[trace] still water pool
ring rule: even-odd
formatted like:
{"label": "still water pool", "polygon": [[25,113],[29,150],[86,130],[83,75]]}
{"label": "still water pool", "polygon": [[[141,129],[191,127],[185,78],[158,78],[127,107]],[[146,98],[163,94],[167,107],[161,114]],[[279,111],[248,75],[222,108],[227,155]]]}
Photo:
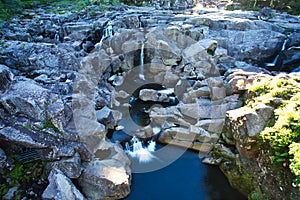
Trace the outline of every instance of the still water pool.
{"label": "still water pool", "polygon": [[134,173],[132,182],[131,193],[125,200],[246,200],[247,198],[231,187],[226,178],[222,173],[217,166],[213,166],[202,164],[196,152],[192,151],[186,151],[183,155],[171,164],[163,168],[156,171],[144,173]]}

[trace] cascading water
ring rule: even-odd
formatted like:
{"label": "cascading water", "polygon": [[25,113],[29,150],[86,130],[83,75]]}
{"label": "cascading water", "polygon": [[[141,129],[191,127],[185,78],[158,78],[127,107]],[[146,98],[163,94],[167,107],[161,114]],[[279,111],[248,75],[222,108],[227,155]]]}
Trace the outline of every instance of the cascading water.
{"label": "cascading water", "polygon": [[103,41],[106,39],[109,39],[113,37],[113,28],[112,23],[110,20],[105,27],[103,31],[103,34],[101,39],[100,42],[95,45],[96,50],[97,49],[101,49],[102,45],[103,45]]}
{"label": "cascading water", "polygon": [[143,143],[138,138],[134,136],[130,141],[131,145],[127,142],[125,144],[125,152],[132,158],[136,158],[141,163],[147,163],[151,161],[151,160],[156,157],[151,153],[155,151],[156,144],[155,141],[151,141],[149,142],[147,147],[144,147]]}
{"label": "cascading water", "polygon": [[274,59],[272,63],[265,63],[265,66],[268,67],[275,67],[278,61],[278,59],[280,55],[280,53],[284,51],[286,49],[286,45],[288,41],[288,37],[287,40],[286,38],[282,46],[281,50],[278,54]]}
{"label": "cascading water", "polygon": [[144,71],[144,51],[145,41],[143,40],[141,42],[142,44],[141,45],[140,60],[140,64],[139,77],[140,79],[145,80]]}
{"label": "cascading water", "polygon": [[60,38],[59,33],[60,32],[56,31],[54,38],[57,42],[60,42]]}

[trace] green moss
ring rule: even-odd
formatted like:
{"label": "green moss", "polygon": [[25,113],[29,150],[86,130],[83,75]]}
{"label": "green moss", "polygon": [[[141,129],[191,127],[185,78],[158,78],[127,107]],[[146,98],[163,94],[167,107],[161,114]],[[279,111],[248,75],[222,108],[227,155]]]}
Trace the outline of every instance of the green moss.
{"label": "green moss", "polygon": [[[3,170],[4,174],[2,178],[3,179],[0,184],[0,196],[2,196],[6,194],[11,187],[18,186],[19,190],[13,199],[21,199],[22,193],[24,197],[26,194],[26,188],[32,186],[32,183],[40,179],[46,179],[48,175],[48,173],[45,169],[46,162],[40,161],[36,161],[34,162],[28,163],[24,163],[16,162],[14,167],[11,171],[6,169]],[[5,179],[10,179],[10,180],[7,184],[5,180]],[[10,155],[11,158],[14,158],[15,156]]]}
{"label": "green moss", "polygon": [[31,130],[31,128],[30,124],[26,124],[25,126],[24,124],[24,128],[29,129],[27,130]]}
{"label": "green moss", "polygon": [[223,172],[227,177],[232,187],[237,189],[242,193],[247,196],[250,193],[255,189],[254,184],[253,173],[250,172],[252,171],[247,170],[241,166],[239,166],[231,162],[225,162],[220,165]]}
{"label": "green moss", "polygon": [[264,194],[263,194],[259,191],[256,190],[254,191],[250,194],[248,196],[248,200],[270,200],[272,199],[268,196]]}
{"label": "green moss", "polygon": [[60,132],[58,128],[54,126],[54,125],[51,120],[52,119],[48,119],[44,124],[43,126],[38,129],[38,130],[42,131],[40,130],[48,129],[52,129],[56,132]]}

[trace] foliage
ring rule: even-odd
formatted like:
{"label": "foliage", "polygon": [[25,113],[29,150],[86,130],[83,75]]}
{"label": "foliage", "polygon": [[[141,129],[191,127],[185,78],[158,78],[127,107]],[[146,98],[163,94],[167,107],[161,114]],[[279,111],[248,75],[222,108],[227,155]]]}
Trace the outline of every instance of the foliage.
{"label": "foliage", "polygon": [[[38,181],[40,179],[46,179],[47,175],[47,174],[46,170],[44,170],[46,163],[47,162],[40,161],[36,161],[34,162],[28,163],[24,163],[16,162],[14,168],[10,170],[5,169],[3,173],[3,177],[1,177],[0,188],[0,196],[2,196],[6,194],[11,187],[18,186],[21,188],[21,192],[26,192],[25,189],[26,187],[30,187],[32,182]],[[16,196],[14,196],[14,199],[20,199],[20,194],[16,194]],[[7,184],[6,179],[9,179],[9,182]],[[15,157],[13,154],[11,157]]]}
{"label": "foliage", "polygon": [[[266,79],[259,81],[248,88],[250,93],[254,96],[252,100],[249,104],[249,106],[253,106],[258,103],[264,103],[275,107],[273,119],[267,125],[267,126],[260,134],[262,141],[268,144],[271,148],[271,159],[277,163],[281,163],[285,166],[289,166],[290,170],[295,176],[294,185],[300,188],[300,116],[300,87],[299,78],[295,77],[283,78],[285,77],[275,77],[277,78]],[[274,105],[273,100],[279,98],[281,103]]]}
{"label": "foliage", "polygon": [[235,0],[235,1],[240,3],[244,8],[249,9],[255,9],[265,7],[267,6],[280,11],[284,11],[288,12],[292,14],[299,15],[300,13],[300,1],[298,0]]}
{"label": "foliage", "polygon": [[294,142],[289,146],[290,149],[289,154],[292,155],[292,158],[290,159],[291,163],[289,167],[292,172],[292,173],[296,175],[296,178],[294,180],[294,187],[299,187],[300,189],[300,143]]}
{"label": "foliage", "polygon": [[58,128],[54,126],[54,125],[51,120],[52,119],[48,119],[44,124],[43,126],[39,128],[40,131],[46,129],[52,129],[56,132],[60,132]]}

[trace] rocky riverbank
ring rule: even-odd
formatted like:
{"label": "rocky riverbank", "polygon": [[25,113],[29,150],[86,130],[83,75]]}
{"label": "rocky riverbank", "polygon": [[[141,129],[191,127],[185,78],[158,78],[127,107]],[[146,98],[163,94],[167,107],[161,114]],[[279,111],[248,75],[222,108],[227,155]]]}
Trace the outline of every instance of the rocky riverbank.
{"label": "rocky riverbank", "polygon": [[[118,127],[118,121],[127,117],[130,98],[134,91],[145,83],[136,81],[145,79],[149,83],[158,83],[169,88],[174,88],[174,92],[180,101],[177,105],[149,110],[149,116],[152,122],[147,126],[132,131],[124,127],[130,134],[143,138],[148,138],[159,132],[158,141],[165,143],[169,143],[200,151],[202,155],[207,155],[213,149],[221,134],[225,123],[226,112],[242,106],[245,86],[259,77],[269,77],[272,73],[260,67],[266,62],[271,62],[280,51],[285,39],[289,38],[286,47],[299,46],[300,18],[283,13],[275,13],[273,17],[265,21],[259,20],[260,12],[234,11],[227,11],[215,9],[166,10],[149,7],[141,8],[125,6],[108,7],[104,10],[96,6],[91,6],[79,12],[72,11],[62,14],[53,13],[53,7],[25,11],[21,15],[1,24],[0,63],[0,111],[1,115],[0,120],[1,159],[2,173],[15,167],[18,160],[11,158],[13,154],[21,162],[28,162],[39,159],[47,162],[46,167],[49,171],[48,184],[41,197],[45,199],[121,199],[130,193],[131,173],[130,161],[120,144],[110,142],[106,137],[108,130]],[[35,194],[20,191],[20,182],[9,188],[18,188],[11,194],[32,198]],[[271,112],[266,108],[262,115],[266,121]],[[2,190],[2,195],[8,194],[8,190]],[[142,99],[154,97],[139,96]],[[4,184],[10,182],[7,176]],[[29,150],[31,154],[21,154]]]}

